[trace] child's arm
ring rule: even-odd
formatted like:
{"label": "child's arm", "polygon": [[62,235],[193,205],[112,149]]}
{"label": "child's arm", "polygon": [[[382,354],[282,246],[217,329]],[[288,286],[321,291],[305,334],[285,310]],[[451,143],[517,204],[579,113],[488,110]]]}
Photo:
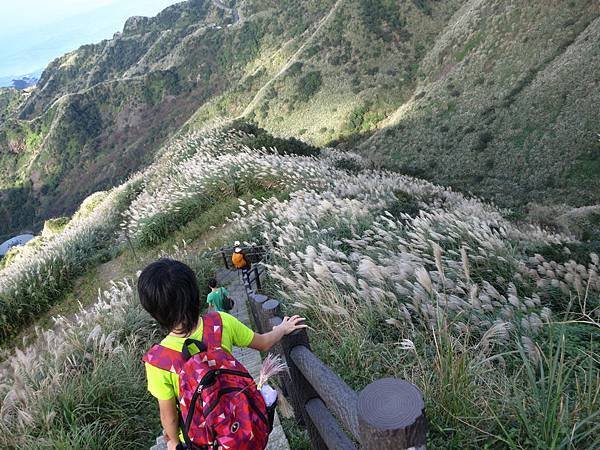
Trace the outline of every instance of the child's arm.
{"label": "child's arm", "polygon": [[285,336],[298,329],[305,328],[308,326],[302,323],[305,319],[296,315],[295,315],[291,317],[284,317],[282,323],[277,326],[273,327],[272,331],[264,334],[255,333],[253,338],[248,347],[264,352],[268,351],[271,347],[277,343]]}
{"label": "child's arm", "polygon": [[175,398],[168,400],[158,400],[159,404],[161,423],[169,439],[168,446],[169,444],[169,449],[174,448],[180,443],[179,438],[179,430],[178,415]]}

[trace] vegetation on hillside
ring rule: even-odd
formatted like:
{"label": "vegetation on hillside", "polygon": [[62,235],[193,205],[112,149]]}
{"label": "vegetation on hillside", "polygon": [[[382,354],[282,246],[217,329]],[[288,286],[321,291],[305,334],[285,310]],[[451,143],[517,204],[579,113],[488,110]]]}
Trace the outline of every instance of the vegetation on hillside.
{"label": "vegetation on hillside", "polygon": [[[424,393],[430,426],[429,445],[435,448],[598,448],[599,442],[600,218],[600,145],[597,122],[600,7],[592,0],[521,2],[517,5],[497,0],[427,0],[227,1],[228,10],[210,1],[196,0],[172,6],[155,18],[132,18],[115,38],[81,48],[53,61],[31,95],[0,89],[0,239],[24,228],[47,229],[44,234],[3,261],[0,271],[0,341],[7,346],[66,298],[80,275],[119,254],[128,256],[127,280],[118,280],[90,307],[82,307],[77,317],[58,317],[52,330],[37,331],[35,342],[11,353],[0,367],[0,448],[140,448],[148,445],[159,431],[153,401],[145,390],[139,356],[159,334],[134,297],[135,273],[144,259],[167,253],[193,264],[202,285],[214,268],[208,258],[192,256],[181,248],[222,226],[219,239],[242,239],[268,246],[271,256],[266,289],[285,302],[285,311],[308,316],[315,352],[357,390],[379,377],[394,376],[413,381]],[[531,219],[545,228],[513,223],[505,210],[424,179],[493,199],[498,204],[518,207],[513,216],[522,219],[524,204]],[[198,130],[198,126],[240,116],[251,121]],[[324,143],[357,150],[359,154],[315,147]],[[43,221],[73,213],[71,220]]]}
{"label": "vegetation on hillside", "polygon": [[[38,333],[38,339],[34,344],[12,357],[0,367],[0,395],[3,399],[0,411],[0,445],[4,448],[40,448],[136,449],[149,447],[160,431],[155,400],[147,394],[141,357],[149,344],[161,336],[156,324],[141,308],[134,292],[134,280],[114,280],[112,287],[98,295],[98,301],[91,307],[81,311],[73,318],[57,317],[53,330]],[[205,287],[213,269],[205,260],[176,251],[172,256],[184,261],[196,271],[200,285]],[[14,387],[15,379],[20,384]]]}
{"label": "vegetation on hillside", "polygon": [[[318,2],[279,4],[276,10],[267,9],[261,4],[246,4],[242,19],[234,24],[236,14],[211,1],[189,1],[172,6],[154,18],[135,18],[128,21],[122,33],[117,33],[114,38],[97,44],[87,45],[56,60],[46,69],[33,93],[21,103],[0,127],[0,184],[10,189],[31,186],[26,195],[29,214],[15,215],[0,224],[0,235],[24,228],[40,228],[45,218],[72,213],[78,203],[91,193],[122,182],[130,173],[151,163],[154,152],[204,103],[226,92],[237,92],[244,98],[223,106],[227,114],[234,114],[236,109],[243,108],[276,67],[266,60],[282,50],[282,43],[294,38],[300,41],[300,31],[321,15],[327,6]],[[18,210],[11,201],[9,212]],[[86,179],[87,183],[73,183],[80,179]]]}
{"label": "vegetation on hillside", "polygon": [[[132,18],[113,39],[85,46],[56,60],[47,68],[33,94],[18,99],[14,90],[3,90],[0,99],[4,124],[0,125],[0,183],[3,197],[18,195],[25,207],[15,214],[15,201],[4,202],[6,221],[0,222],[0,236],[24,228],[40,228],[45,218],[72,213],[76,204],[91,193],[122,182],[130,173],[151,163],[154,152],[183,125],[185,131],[220,119],[244,116],[275,135],[296,137],[310,143],[360,147],[360,152],[384,166],[494,199],[496,203],[520,208],[529,202],[562,204],[581,207],[598,203],[598,151],[596,110],[599,9],[595,1],[541,2],[513,7],[497,0],[473,1],[468,0],[391,2],[387,0],[279,2],[253,1],[221,3],[197,0],[174,5],[154,18]],[[72,182],[85,177],[87,184]]]}
{"label": "vegetation on hillside", "polygon": [[361,146],[361,152],[386,165],[392,165],[402,171],[492,199],[498,204],[518,207],[530,202],[585,206],[600,203],[600,146],[596,116],[600,101],[598,69],[600,26],[600,7],[596,1],[581,0],[566,2],[543,1],[523,4],[513,9],[507,2],[489,0],[481,2],[466,2],[447,28],[437,36],[435,44],[420,63],[418,83],[411,98],[382,125],[375,135]]}
{"label": "vegetation on hillside", "polygon": [[[367,170],[361,157],[328,149],[307,157],[249,148],[252,136],[229,127],[188,134],[166,148],[159,159],[135,180],[134,200],[122,203],[121,229],[139,252],[173,245],[173,236],[195,237],[185,228],[197,220],[224,228],[220,240],[238,239],[267,245],[271,254],[266,285],[271,294],[284,300],[286,311],[308,316],[314,350],[356,390],[381,376],[396,376],[414,382],[424,393],[430,426],[429,445],[438,448],[595,448],[600,429],[599,400],[600,258],[578,241],[531,226],[517,228],[493,206],[422,180],[383,171]],[[130,281],[116,283],[92,306],[72,319],[58,318],[55,331],[39,332],[38,342],[10,356],[0,370],[0,396],[6,399],[0,408],[0,443],[9,447],[38,441],[40,448],[87,442],[94,448],[137,448],[148,444],[158,431],[153,401],[145,389],[139,356],[156,337],[156,330],[137,302]],[[193,258],[181,245],[167,252],[192,263],[204,280],[212,270],[210,257]],[[45,280],[43,270],[12,285],[22,289]],[[7,279],[28,266],[19,262],[0,272],[0,284]],[[56,246],[70,241],[69,225],[53,237]],[[95,220],[112,229],[114,222],[110,215],[98,214]],[[94,216],[111,197],[110,193],[95,207],[81,208]],[[42,246],[28,258],[43,256],[48,250]],[[58,271],[70,261],[56,258]],[[55,289],[69,289],[66,282]],[[226,221],[221,214],[232,211]]]}
{"label": "vegetation on hillside", "polygon": [[310,318],[313,348],[356,390],[383,376],[394,376],[414,382],[424,393],[430,430],[429,445],[435,448],[593,448],[598,447],[600,378],[597,363],[600,350],[600,259],[597,253],[571,251],[579,245],[570,239],[534,228],[518,228],[504,219],[494,207],[416,179],[382,172],[364,170],[357,173],[333,172],[331,186],[319,192],[307,188],[294,192],[285,203],[274,199],[249,212],[243,205],[231,235],[268,246],[270,250],[269,285],[270,294],[285,301],[287,314],[301,314]]}
{"label": "vegetation on hillside", "polygon": [[137,193],[139,182],[134,179],[112,191],[90,210],[79,214],[56,235],[36,238],[35,246],[31,243],[18,252],[8,265],[0,271],[0,342],[16,333],[49,308],[71,284],[75,277],[81,275],[82,271],[108,258],[116,237],[122,213],[132,199]]}

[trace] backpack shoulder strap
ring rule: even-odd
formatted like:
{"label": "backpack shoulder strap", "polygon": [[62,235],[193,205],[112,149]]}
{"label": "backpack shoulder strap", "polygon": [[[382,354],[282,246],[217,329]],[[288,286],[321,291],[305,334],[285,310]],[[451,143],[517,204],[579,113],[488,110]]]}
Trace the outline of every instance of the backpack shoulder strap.
{"label": "backpack shoulder strap", "polygon": [[211,312],[203,316],[203,341],[209,349],[211,348],[215,349],[221,347],[222,337],[222,322],[220,314],[217,312]]}
{"label": "backpack shoulder strap", "polygon": [[142,361],[158,368],[177,374],[182,370],[185,360],[180,352],[163,346],[159,344],[156,344],[143,356]]}

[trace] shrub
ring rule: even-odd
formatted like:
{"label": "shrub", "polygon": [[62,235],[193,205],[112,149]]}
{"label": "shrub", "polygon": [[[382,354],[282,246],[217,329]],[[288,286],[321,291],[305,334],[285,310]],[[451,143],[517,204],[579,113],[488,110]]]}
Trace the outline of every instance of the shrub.
{"label": "shrub", "polygon": [[300,61],[296,61],[288,68],[287,73],[288,75],[293,77],[298,75],[302,72],[302,68],[304,64]]}
{"label": "shrub", "polygon": [[67,225],[70,220],[70,217],[59,217],[61,218],[50,219],[45,221],[43,230],[41,235],[50,236],[62,232]]}
{"label": "shrub", "polygon": [[38,247],[25,247],[10,265],[0,271],[0,341],[21,330],[23,324],[28,324],[41,313],[49,309],[52,305],[70,286],[73,279],[93,264],[103,259],[115,240],[123,209],[128,206],[127,198],[131,189],[135,190],[139,185],[135,179],[109,193],[91,212],[75,216],[64,230]]}
{"label": "shrub", "polygon": [[480,132],[478,135],[477,140],[473,148],[474,150],[475,151],[480,152],[486,149],[488,145],[492,140],[493,136],[490,131],[485,130],[487,131]]}
{"label": "shrub", "polygon": [[315,94],[320,90],[322,83],[322,79],[320,71],[311,71],[306,74],[301,78],[299,79],[296,87],[297,95],[299,100],[305,102],[307,101]]}
{"label": "shrub", "polygon": [[356,160],[352,158],[347,158],[341,157],[334,162],[334,167],[340,170],[344,170],[344,171],[349,173],[356,174],[362,171],[363,169],[362,165]]}
{"label": "shrub", "polygon": [[[267,148],[275,148],[280,155],[316,156],[320,153],[320,149],[295,138],[281,138],[275,137],[270,134],[264,129],[259,127],[254,124],[239,122],[235,122],[231,128],[240,130],[250,135],[240,141],[246,146],[259,149],[264,147]],[[307,133],[307,129],[303,129],[299,131],[300,135]]]}
{"label": "shrub", "polygon": [[386,209],[392,216],[396,218],[400,218],[402,214],[406,214],[412,217],[416,217],[421,209],[418,202],[414,196],[402,191],[397,191],[393,193],[397,199],[388,204]]}

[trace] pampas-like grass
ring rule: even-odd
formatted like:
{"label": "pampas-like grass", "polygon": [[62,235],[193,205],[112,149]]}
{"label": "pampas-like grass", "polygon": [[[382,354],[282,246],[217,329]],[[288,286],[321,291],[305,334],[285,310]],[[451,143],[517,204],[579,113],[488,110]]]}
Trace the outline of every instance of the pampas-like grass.
{"label": "pampas-like grass", "polygon": [[[312,330],[319,333],[319,346],[326,350],[335,349],[333,362],[350,371],[349,378],[366,382],[364,375],[393,374],[416,381],[433,400],[432,407],[451,424],[437,423],[437,429],[457,429],[456,417],[468,422],[473,412],[452,409],[500,376],[509,357],[519,349],[532,361],[541,362],[542,354],[537,342],[556,320],[547,299],[557,295],[571,307],[579,306],[581,320],[589,324],[597,323],[599,313],[590,306],[590,299],[600,296],[599,257],[592,253],[585,265],[571,260],[559,263],[527,250],[551,245],[559,247],[571,242],[570,238],[534,227],[512,225],[496,207],[431,183],[395,173],[363,169],[354,174],[333,167],[336,160],[355,156],[327,149],[321,158],[280,155],[270,151],[249,149],[239,144],[238,133],[215,130],[187,135],[169,145],[161,158],[134,180],[141,191],[123,213],[117,198],[107,199],[96,215],[59,235],[27,262],[24,257],[0,273],[0,293],[17,292],[21,299],[29,298],[65,268],[80,244],[92,245],[99,230],[114,231],[119,222],[122,235],[140,241],[156,227],[175,220],[184,207],[201,207],[206,198],[219,199],[255,189],[273,189],[287,193],[286,199],[258,198],[239,202],[239,208],[222,226],[224,239],[264,244],[269,254],[267,288],[292,310],[299,309],[309,317]],[[4,399],[0,412],[4,433],[25,434],[28,426],[56,421],[51,412],[35,409],[42,396],[59,389],[70,373],[95,362],[130,354],[140,343],[119,333],[136,320],[131,283],[117,282],[95,305],[72,320],[56,318],[57,332],[40,332],[37,345],[15,353],[0,372],[0,394]],[[421,208],[418,212],[401,210],[407,195]],[[374,374],[367,368],[360,372],[362,362],[379,367]],[[185,246],[172,249],[183,256]],[[494,425],[488,421],[473,428]],[[490,399],[482,398],[483,409]]]}

